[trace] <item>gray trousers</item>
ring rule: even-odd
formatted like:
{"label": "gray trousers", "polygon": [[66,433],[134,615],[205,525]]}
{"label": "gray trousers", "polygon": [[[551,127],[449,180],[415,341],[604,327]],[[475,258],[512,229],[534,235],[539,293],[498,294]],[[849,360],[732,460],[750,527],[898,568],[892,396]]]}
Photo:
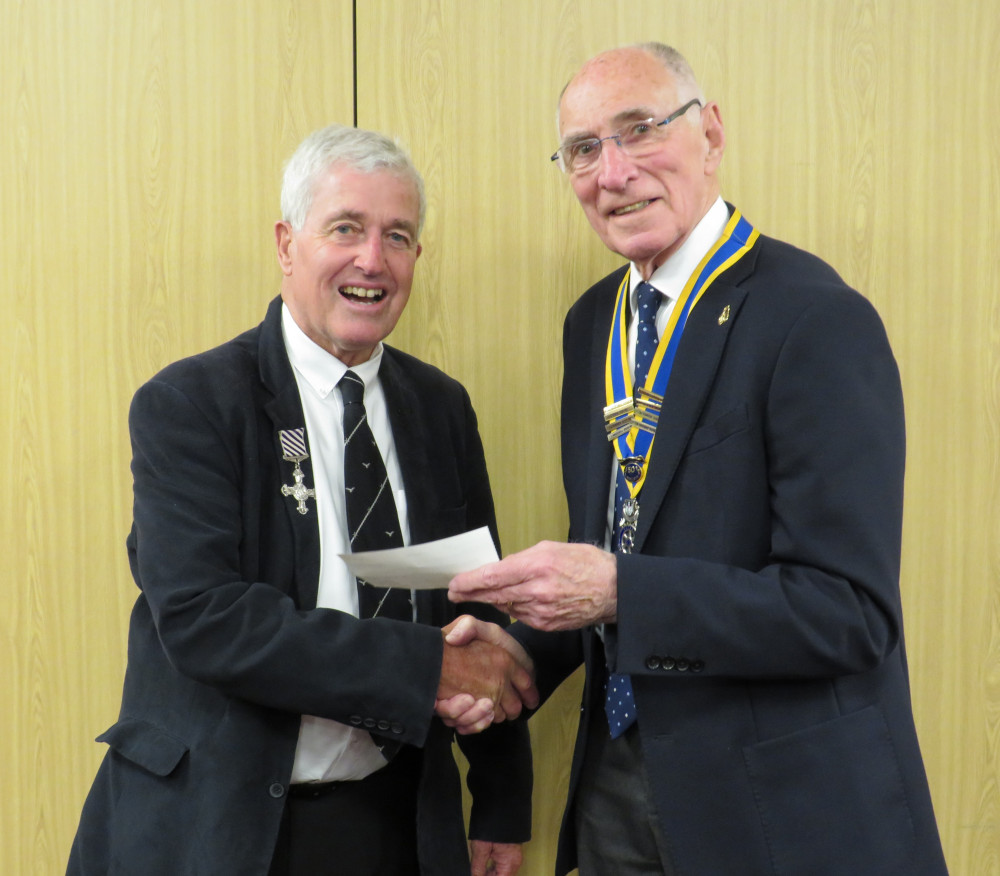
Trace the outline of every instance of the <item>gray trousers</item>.
{"label": "gray trousers", "polygon": [[633,725],[619,739],[611,740],[603,708],[590,709],[587,746],[576,802],[575,817],[579,876],[673,876],[674,872],[662,835],[643,760],[637,725]]}

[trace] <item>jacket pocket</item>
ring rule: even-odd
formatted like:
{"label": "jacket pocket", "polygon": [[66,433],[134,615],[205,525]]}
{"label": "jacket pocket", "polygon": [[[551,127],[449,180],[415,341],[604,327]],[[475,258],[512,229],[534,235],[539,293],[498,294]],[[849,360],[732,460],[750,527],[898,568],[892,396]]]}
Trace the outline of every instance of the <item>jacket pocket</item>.
{"label": "jacket pocket", "polygon": [[893,742],[880,708],[873,706],[788,736],[744,748],[744,758],[776,874],[795,876],[839,876],[846,873],[899,874],[910,872],[916,837]]}
{"label": "jacket pocket", "polygon": [[126,718],[120,720],[98,737],[96,741],[107,743],[110,748],[128,760],[155,775],[163,777],[168,776],[177,766],[188,751],[188,745],[177,737],[144,720],[132,718]]}
{"label": "jacket pocket", "polygon": [[749,417],[746,403],[729,411],[707,424],[696,429],[692,435],[685,455],[689,456],[717,445],[733,435],[746,430],[749,425]]}

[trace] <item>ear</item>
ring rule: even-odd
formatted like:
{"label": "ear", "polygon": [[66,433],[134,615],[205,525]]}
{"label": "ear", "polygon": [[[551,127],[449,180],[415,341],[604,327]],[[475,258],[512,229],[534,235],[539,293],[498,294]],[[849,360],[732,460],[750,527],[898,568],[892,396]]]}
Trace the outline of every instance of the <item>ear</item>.
{"label": "ear", "polygon": [[422,245],[418,243],[416,249],[416,254],[415,259],[419,258],[422,252]]}
{"label": "ear", "polygon": [[291,249],[294,244],[292,228],[288,222],[284,221],[280,221],[275,224],[275,232],[277,255],[278,261],[282,271],[285,276],[290,276],[292,272],[292,262]]}
{"label": "ear", "polygon": [[705,162],[705,169],[706,175],[714,175],[721,162],[725,147],[725,132],[718,103],[711,102],[704,109],[702,113],[702,127],[706,145]]}

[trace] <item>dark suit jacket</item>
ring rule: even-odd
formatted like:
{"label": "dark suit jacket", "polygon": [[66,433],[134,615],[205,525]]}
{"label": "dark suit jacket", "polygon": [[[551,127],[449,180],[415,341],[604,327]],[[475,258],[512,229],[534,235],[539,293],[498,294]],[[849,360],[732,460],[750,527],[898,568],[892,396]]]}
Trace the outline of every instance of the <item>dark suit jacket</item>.
{"label": "dark suit jacket", "polygon": [[[71,874],[267,874],[291,773],[301,713],[367,728],[424,751],[418,818],[422,873],[468,874],[459,775],[451,753],[452,732],[432,715],[443,650],[439,628],[458,613],[442,591],[418,594],[418,624],[383,619],[365,620],[315,606],[320,558],[317,513],[297,514],[295,500],[281,494],[281,485],[292,483],[290,463],[282,459],[278,431],[305,426],[300,399],[281,336],[279,299],[273,302],[263,323],[225,345],[168,367],[137,391],[129,416],[133,446],[134,522],[127,550],[140,593],[132,614],[122,708],[118,722],[99,738],[111,746],[84,809],[70,861]],[[496,538],[494,509],[475,416],[465,389],[437,369],[386,346],[380,371],[406,490],[411,539],[414,544],[488,525]],[[524,729],[505,724],[460,741],[471,763],[472,836],[503,842],[525,841],[530,833],[530,750]],[[315,484],[310,459],[302,464],[307,485]]]}
{"label": "dark suit jacket", "polygon": [[[817,258],[762,236],[751,253],[718,278],[694,309],[680,343],[651,454],[633,555],[618,557],[618,624],[607,629],[608,666],[632,674],[641,742],[661,826],[679,875],[941,874],[945,868],[911,712],[898,585],[904,466],[904,420],[898,372],[882,325],[871,305]],[[571,309],[565,322],[562,453],[572,541],[604,544],[612,455],[603,424],[605,350],[621,269],[595,285]],[[587,666],[584,709],[601,709],[603,672],[593,631],[544,634],[514,625],[539,665],[539,688],[545,696],[582,660]],[[587,722],[584,715],[576,748],[558,869],[562,874],[575,863],[572,799],[578,780]]]}

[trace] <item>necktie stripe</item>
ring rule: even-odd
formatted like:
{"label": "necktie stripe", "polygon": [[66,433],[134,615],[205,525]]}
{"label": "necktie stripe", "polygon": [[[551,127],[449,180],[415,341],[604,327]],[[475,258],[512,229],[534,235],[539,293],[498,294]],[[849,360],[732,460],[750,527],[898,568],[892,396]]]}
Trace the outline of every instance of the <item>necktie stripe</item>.
{"label": "necktie stripe", "polygon": [[[347,370],[338,385],[343,399],[344,464],[345,504],[351,551],[375,550],[402,546],[403,542],[398,516],[388,475],[368,420],[364,402],[364,382],[354,372]],[[412,616],[408,592],[400,590],[377,588],[359,581],[358,588],[360,616],[364,618],[376,616],[410,620]]]}

